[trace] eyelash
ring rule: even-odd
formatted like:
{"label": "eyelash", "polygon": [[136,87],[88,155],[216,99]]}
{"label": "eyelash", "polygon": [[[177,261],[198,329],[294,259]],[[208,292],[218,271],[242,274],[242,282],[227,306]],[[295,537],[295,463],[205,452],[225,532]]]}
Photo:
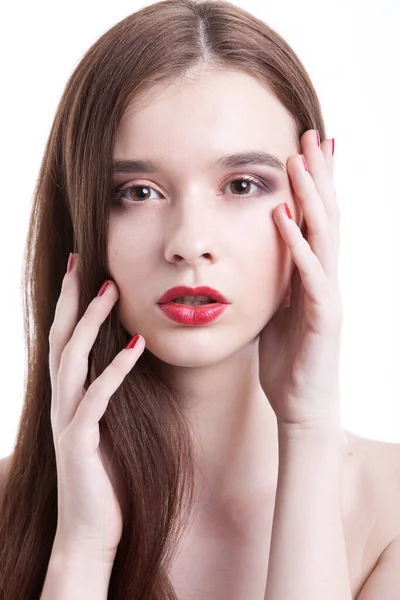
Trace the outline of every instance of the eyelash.
{"label": "eyelash", "polygon": [[[135,188],[139,188],[144,187],[144,188],[155,189],[150,186],[145,184],[138,184],[124,187],[122,186],[114,188],[112,198],[112,203],[118,205],[123,205],[123,200],[122,196],[125,191]],[[239,176],[232,179],[227,182],[224,186],[235,181],[248,181],[254,184],[265,191],[265,192],[269,192],[270,190],[261,180],[256,177],[252,176]],[[151,199],[146,199],[142,201],[126,200],[130,204],[140,204],[147,203]],[[256,194],[252,194],[237,195],[241,199],[247,200],[248,197],[252,197],[258,195]]]}

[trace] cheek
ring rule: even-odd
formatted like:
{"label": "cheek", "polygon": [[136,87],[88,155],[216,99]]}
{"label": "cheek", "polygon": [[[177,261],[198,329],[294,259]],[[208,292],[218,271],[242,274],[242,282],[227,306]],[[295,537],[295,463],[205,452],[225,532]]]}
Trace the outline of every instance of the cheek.
{"label": "cheek", "polygon": [[108,233],[108,245],[107,250],[109,263],[111,268],[111,273],[121,268],[131,269],[142,263],[143,256],[147,251],[147,247],[149,243],[149,236],[146,228],[140,226],[138,219],[131,219],[115,216],[110,219],[110,223]]}
{"label": "cheek", "polygon": [[154,268],[154,246],[149,243],[151,240],[148,235],[144,236],[136,227],[119,223],[109,227],[107,251],[109,272],[111,277],[115,282],[119,289],[120,298],[117,308],[118,313],[127,309],[124,305],[134,303],[136,306],[138,302],[146,293],[146,289],[145,282],[148,281],[148,275]]}
{"label": "cheek", "polygon": [[243,292],[252,306],[252,310],[257,311],[265,309],[269,310],[275,306],[279,307],[281,297],[285,292],[290,278],[293,261],[289,249],[283,239],[276,225],[269,223],[260,231],[254,227],[250,238],[242,241],[239,273],[243,273],[238,282],[243,284]]}

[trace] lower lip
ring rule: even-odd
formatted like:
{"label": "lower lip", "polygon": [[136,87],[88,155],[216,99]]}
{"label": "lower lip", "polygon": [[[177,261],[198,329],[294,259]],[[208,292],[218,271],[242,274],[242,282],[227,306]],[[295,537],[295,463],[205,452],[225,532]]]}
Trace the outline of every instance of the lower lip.
{"label": "lower lip", "polygon": [[215,303],[206,305],[194,306],[185,305],[172,302],[169,302],[158,305],[164,313],[168,317],[174,321],[185,325],[198,326],[210,323],[219,317],[227,307],[227,304],[221,303]]}

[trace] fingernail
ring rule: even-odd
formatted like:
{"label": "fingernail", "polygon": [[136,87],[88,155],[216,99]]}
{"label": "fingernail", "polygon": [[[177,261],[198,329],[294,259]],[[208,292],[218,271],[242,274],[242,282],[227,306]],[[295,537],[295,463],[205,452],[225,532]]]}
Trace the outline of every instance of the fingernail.
{"label": "fingernail", "polygon": [[335,143],[335,138],[332,138],[332,156],[334,155]]}
{"label": "fingernail", "polygon": [[70,273],[75,265],[75,257],[73,253],[70,253],[69,256],[67,267],[67,273]]}
{"label": "fingernail", "polygon": [[110,280],[106,280],[101,287],[97,295],[97,297],[101,296],[103,295],[107,288],[111,283],[111,281]]}
{"label": "fingernail", "polygon": [[316,130],[316,134],[318,147],[320,147],[321,143],[320,145],[320,137],[319,130]]}
{"label": "fingernail", "polygon": [[126,349],[130,349],[134,348],[134,347],[139,339],[139,334],[136,334],[130,341],[125,348]]}
{"label": "fingernail", "polygon": [[291,212],[287,203],[285,203],[284,206],[285,211],[288,217],[291,219],[293,218]]}
{"label": "fingernail", "polygon": [[303,154],[302,155],[301,154],[305,170],[308,172],[307,164],[305,158]]}

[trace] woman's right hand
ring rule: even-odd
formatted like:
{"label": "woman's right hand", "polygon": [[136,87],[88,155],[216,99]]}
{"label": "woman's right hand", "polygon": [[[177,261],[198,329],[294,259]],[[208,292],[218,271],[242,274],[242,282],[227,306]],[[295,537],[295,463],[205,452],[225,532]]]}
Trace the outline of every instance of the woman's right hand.
{"label": "woman's right hand", "polygon": [[120,296],[115,282],[111,282],[102,296],[93,299],[77,324],[79,289],[78,278],[79,256],[75,254],[75,267],[65,275],[49,337],[50,352],[49,361],[52,393],[51,412],[51,422],[57,469],[58,501],[57,543],[70,548],[76,546],[77,550],[91,552],[104,562],[113,562],[122,533],[122,512],[111,481],[105,469],[106,457],[101,453],[99,421],[106,411],[110,398],[136,363],[145,348],[144,338],[140,337],[133,349],[124,349],[119,352],[107,368],[85,389],[88,372],[88,357],[101,325]]}

